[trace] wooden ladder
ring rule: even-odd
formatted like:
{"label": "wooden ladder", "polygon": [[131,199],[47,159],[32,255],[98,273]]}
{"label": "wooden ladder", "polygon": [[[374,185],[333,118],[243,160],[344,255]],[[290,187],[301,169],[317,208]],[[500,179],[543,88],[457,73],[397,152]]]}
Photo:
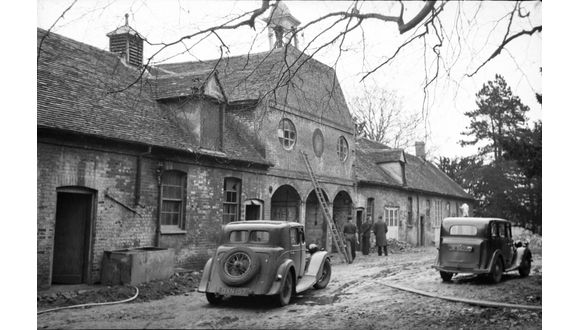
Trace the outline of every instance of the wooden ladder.
{"label": "wooden ladder", "polygon": [[303,151],[300,152],[304,161],[315,190],[319,203],[322,208],[325,221],[330,229],[332,236],[332,240],[335,246],[343,258],[348,264],[352,263],[351,257],[347,250],[346,244],[343,236],[338,230],[336,225],[330,215],[330,211],[323,194],[322,190],[310,164],[307,154]]}

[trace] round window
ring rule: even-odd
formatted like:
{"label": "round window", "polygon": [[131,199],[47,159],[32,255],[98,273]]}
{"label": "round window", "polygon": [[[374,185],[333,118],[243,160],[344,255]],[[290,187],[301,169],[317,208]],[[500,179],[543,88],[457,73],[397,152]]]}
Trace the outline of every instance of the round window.
{"label": "round window", "polygon": [[295,144],[296,140],[296,130],[294,124],[288,119],[282,119],[279,124],[278,129],[278,138],[284,149],[291,150]]}
{"label": "round window", "polygon": [[322,133],[320,129],[316,128],[313,134],[312,140],[314,152],[317,157],[321,157],[323,153],[324,149],[324,138]]}
{"label": "round window", "polygon": [[338,140],[337,148],[337,152],[338,156],[341,161],[345,161],[348,157],[349,148],[348,147],[348,143],[345,137],[344,136],[340,136]]}

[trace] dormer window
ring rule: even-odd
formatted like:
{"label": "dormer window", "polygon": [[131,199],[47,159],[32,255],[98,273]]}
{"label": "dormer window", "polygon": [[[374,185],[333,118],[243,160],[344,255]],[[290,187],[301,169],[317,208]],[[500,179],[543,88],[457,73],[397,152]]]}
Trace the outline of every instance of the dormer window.
{"label": "dormer window", "polygon": [[344,136],[340,136],[338,140],[337,147],[337,153],[340,160],[344,162],[348,158],[348,154],[349,150],[348,143],[345,137]]}
{"label": "dormer window", "polygon": [[280,121],[278,128],[278,134],[279,140],[285,150],[290,150],[294,147],[296,139],[296,129],[294,125],[290,120],[285,118]]}

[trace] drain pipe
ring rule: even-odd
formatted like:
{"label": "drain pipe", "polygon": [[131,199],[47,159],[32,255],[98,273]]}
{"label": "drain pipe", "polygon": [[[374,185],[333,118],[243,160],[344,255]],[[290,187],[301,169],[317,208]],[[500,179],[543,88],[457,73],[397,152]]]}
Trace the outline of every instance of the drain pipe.
{"label": "drain pipe", "polygon": [[132,297],[124,300],[111,302],[93,303],[89,303],[77,305],[54,308],[41,311],[38,311],[37,314],[38,315],[45,313],[61,310],[68,309],[87,307],[96,306],[111,305],[125,303],[129,302],[137,298],[139,294],[139,290],[137,287],[133,286],[135,290],[135,295]]}

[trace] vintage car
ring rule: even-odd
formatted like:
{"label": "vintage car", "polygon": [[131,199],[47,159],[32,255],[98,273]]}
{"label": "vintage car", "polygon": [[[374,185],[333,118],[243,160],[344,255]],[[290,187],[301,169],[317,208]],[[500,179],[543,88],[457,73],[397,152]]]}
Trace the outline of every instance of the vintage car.
{"label": "vintage car", "polygon": [[210,304],[220,304],[225,296],[246,296],[263,295],[272,296],[279,305],[283,306],[289,303],[292,295],[306,290],[313,287],[317,289],[325,288],[330,281],[331,273],[331,265],[328,252],[319,250],[315,245],[307,251],[305,242],[304,225],[293,222],[257,220],[232,222],[223,227],[220,246],[216,250],[214,256],[208,260],[204,268],[198,291],[206,294],[206,298]]}
{"label": "vintage car", "polygon": [[442,222],[440,232],[440,241],[438,255],[433,268],[438,270],[443,281],[449,282],[454,274],[461,273],[486,274],[493,283],[500,283],[503,272],[518,270],[521,277],[525,277],[529,275],[531,269],[532,255],[526,244],[519,242],[514,243],[512,239],[511,223],[503,219],[495,218],[446,217]]}

